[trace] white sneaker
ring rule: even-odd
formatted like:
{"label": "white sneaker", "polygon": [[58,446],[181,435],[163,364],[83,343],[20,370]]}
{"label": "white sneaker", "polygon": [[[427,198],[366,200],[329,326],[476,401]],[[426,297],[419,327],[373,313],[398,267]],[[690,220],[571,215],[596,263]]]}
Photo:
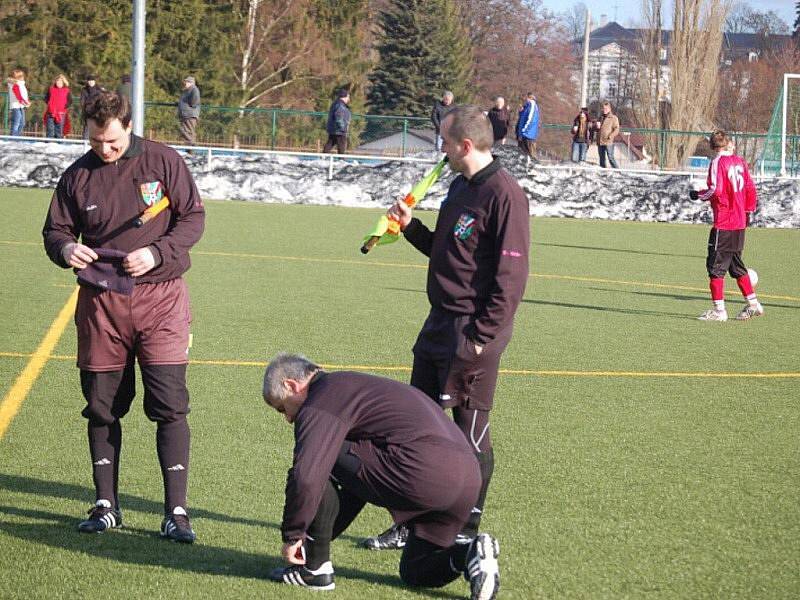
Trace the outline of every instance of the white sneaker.
{"label": "white sneaker", "polygon": [[754,317],[761,316],[764,314],[764,310],[761,304],[759,303],[753,306],[749,304],[744,307],[741,312],[737,315],[736,320],[741,320],[739,321],[747,320]]}
{"label": "white sneaker", "polygon": [[698,316],[698,320],[705,321],[717,321],[724,322],[728,320],[728,316],[726,310],[709,309]]}
{"label": "white sneaker", "polygon": [[472,542],[468,551],[465,577],[470,581],[471,600],[492,600],[496,598],[500,584],[499,567],[497,558],[499,554],[499,545],[497,540],[487,533],[480,533]]}

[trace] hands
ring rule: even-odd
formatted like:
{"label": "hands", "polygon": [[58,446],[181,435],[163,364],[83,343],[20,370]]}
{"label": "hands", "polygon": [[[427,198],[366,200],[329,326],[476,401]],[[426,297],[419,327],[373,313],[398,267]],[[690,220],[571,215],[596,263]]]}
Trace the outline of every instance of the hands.
{"label": "hands", "polygon": [[89,247],[76,242],[72,242],[65,245],[62,249],[62,256],[68,265],[75,268],[80,269],[86,268],[89,264],[98,259],[98,255]]}
{"label": "hands", "polygon": [[401,230],[404,230],[410,222],[412,217],[412,209],[404,202],[402,200],[398,200],[391,206],[387,212],[388,217],[396,219],[399,222]]}
{"label": "hands", "polygon": [[303,539],[292,542],[287,542],[282,545],[282,555],[285,561],[290,564],[303,565],[306,563],[303,551]]}
{"label": "hands", "polygon": [[127,255],[122,261],[122,265],[128,275],[135,277],[143,275],[155,267],[155,259],[152,250],[148,247],[135,250]]}

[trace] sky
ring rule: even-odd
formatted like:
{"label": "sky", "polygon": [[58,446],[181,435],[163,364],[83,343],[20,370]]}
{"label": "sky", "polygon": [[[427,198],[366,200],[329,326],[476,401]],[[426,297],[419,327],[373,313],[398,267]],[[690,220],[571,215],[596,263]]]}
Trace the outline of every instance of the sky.
{"label": "sky", "polygon": [[[543,0],[544,7],[554,12],[563,12],[570,11],[575,4],[581,1],[590,8],[593,22],[598,22],[601,14],[606,14],[608,21],[613,21],[616,12],[616,21],[624,26],[640,22],[641,6],[641,0]],[[795,19],[795,13],[794,0],[750,0],[748,3],[755,8],[764,12],[773,10],[791,27]],[[662,3],[667,7],[664,13],[670,13],[672,3],[666,0]],[[669,21],[669,15],[665,14],[665,19]]]}

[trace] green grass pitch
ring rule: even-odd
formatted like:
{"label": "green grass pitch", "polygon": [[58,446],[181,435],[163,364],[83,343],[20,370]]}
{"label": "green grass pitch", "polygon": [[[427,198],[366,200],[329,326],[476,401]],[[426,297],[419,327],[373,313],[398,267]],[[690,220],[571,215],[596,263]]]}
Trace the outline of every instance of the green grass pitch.
{"label": "green grass pitch", "polygon": [[[502,369],[491,422],[497,462],[483,526],[501,540],[502,598],[787,598],[800,596],[800,346],[800,230],[749,230],[744,260],[758,270],[765,317],[746,322],[702,323],[694,318],[709,305],[704,264],[707,226],[545,219],[532,219],[531,276]],[[77,369],[74,365],[75,333],[70,322],[0,443],[0,598],[306,598],[309,592],[272,585],[263,576],[279,562],[279,530],[285,475],[291,459],[291,429],[259,399],[264,360],[281,350],[299,351],[327,365],[362,365],[390,377],[408,380],[413,340],[427,312],[424,258],[405,242],[359,255],[360,238],[380,212],[373,210],[208,201],[207,232],[194,251],[188,276],[194,317],[190,373],[192,444],[190,511],[199,542],[192,546],[176,546],[157,538],[163,501],[153,425],[145,419],[138,399],[124,422],[121,489],[126,529],[97,536],[79,535],[74,527],[94,499]],[[0,189],[0,308],[0,398],[6,395],[74,288],[74,275],[51,264],[43,253],[40,232],[50,194],[43,190]],[[369,507],[333,546],[338,598],[462,598],[468,589],[461,579],[438,591],[403,589],[397,573],[398,554],[358,550],[356,541],[387,526],[386,512]],[[737,313],[742,304],[738,291],[728,282],[729,313]],[[749,372],[743,379],[708,375]],[[436,214],[420,215],[431,225]]]}

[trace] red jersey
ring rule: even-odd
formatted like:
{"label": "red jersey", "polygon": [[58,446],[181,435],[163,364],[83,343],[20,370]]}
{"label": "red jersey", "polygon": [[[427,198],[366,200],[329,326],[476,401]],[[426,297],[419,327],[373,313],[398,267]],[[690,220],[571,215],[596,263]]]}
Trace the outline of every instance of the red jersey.
{"label": "red jersey", "polygon": [[738,230],[747,228],[747,220],[746,213],[752,213],[756,208],[757,200],[755,186],[749,174],[747,163],[740,157],[730,152],[721,152],[713,160],[710,165],[707,179],[707,190],[700,192],[699,199],[710,201],[714,219],[714,227],[723,230]]}

